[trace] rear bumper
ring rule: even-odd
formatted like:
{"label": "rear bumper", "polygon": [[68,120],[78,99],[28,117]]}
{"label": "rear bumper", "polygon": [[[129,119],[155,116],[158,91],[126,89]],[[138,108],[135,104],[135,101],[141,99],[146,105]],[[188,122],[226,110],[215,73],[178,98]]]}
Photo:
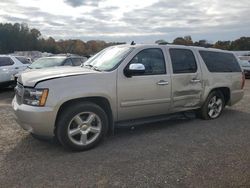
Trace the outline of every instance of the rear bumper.
{"label": "rear bumper", "polygon": [[244,94],[244,90],[235,90],[237,91],[232,91],[231,94],[229,105],[231,106],[235,104],[241,100],[243,98]]}
{"label": "rear bumper", "polygon": [[21,127],[31,133],[49,138],[54,136],[54,132],[55,122],[56,116],[52,108],[48,107],[35,107],[23,104],[19,105],[16,100],[16,96],[12,102],[12,107],[13,107],[16,118],[16,120]]}

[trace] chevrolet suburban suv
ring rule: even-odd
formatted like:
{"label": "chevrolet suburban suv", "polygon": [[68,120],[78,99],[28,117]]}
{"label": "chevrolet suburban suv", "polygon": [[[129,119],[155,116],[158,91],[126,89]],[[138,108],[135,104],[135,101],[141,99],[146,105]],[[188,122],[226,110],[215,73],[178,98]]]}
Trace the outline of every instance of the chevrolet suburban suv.
{"label": "chevrolet suburban suv", "polygon": [[106,48],[91,58],[81,67],[63,67],[56,69],[37,70],[23,73],[18,77],[18,83],[12,105],[20,125],[34,136],[53,137],[57,138],[62,145],[70,149],[80,151],[92,148],[98,144],[109,131],[113,131],[114,127],[120,124],[130,124],[141,122],[152,122],[164,118],[167,114],[191,110],[195,110],[201,118],[209,120],[218,118],[226,105],[231,106],[242,99],[245,78],[236,56],[232,52],[213,49],[171,45],[158,45],[122,45]]}

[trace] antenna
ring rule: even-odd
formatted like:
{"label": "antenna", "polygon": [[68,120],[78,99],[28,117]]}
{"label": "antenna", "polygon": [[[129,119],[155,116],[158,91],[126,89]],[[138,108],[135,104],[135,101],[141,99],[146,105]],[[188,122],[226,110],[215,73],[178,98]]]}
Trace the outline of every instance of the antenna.
{"label": "antenna", "polygon": [[131,45],[135,45],[136,44],[133,40],[131,43]]}

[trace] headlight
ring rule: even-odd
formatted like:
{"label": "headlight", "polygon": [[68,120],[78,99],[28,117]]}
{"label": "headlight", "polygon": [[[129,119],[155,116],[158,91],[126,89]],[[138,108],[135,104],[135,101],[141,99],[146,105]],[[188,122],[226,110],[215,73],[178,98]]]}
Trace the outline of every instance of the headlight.
{"label": "headlight", "polygon": [[23,98],[23,103],[28,105],[35,106],[44,106],[46,102],[49,90],[47,89],[41,89],[25,88]]}

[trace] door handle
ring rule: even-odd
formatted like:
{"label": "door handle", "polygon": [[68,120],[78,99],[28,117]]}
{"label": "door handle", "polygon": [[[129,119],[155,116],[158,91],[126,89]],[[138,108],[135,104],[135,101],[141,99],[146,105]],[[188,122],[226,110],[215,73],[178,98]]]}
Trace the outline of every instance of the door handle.
{"label": "door handle", "polygon": [[169,82],[164,80],[159,80],[161,81],[157,82],[157,85],[169,85]]}
{"label": "door handle", "polygon": [[202,81],[199,79],[193,79],[189,81],[192,83],[200,83]]}
{"label": "door handle", "polygon": [[19,67],[15,67],[15,69],[19,69]]}

